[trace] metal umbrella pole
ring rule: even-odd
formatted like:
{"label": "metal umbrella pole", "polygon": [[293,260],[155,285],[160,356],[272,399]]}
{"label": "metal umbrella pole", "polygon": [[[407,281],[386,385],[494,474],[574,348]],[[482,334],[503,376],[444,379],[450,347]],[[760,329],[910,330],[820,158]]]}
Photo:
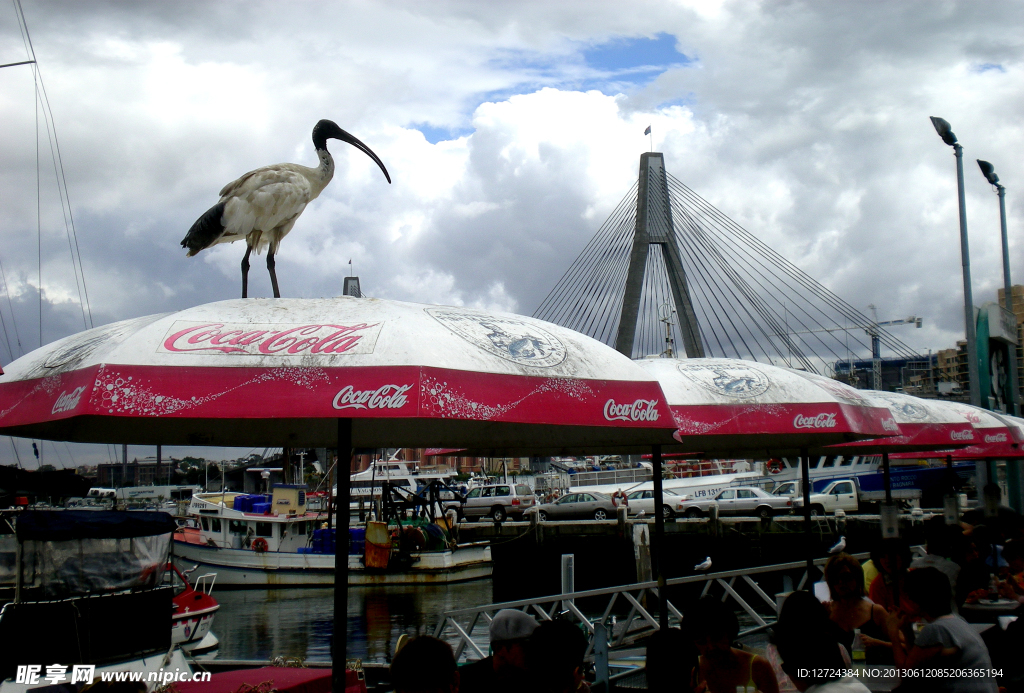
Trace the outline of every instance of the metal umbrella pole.
{"label": "metal umbrella pole", "polygon": [[804,448],[800,450],[801,470],[801,481],[803,500],[804,525],[807,559],[807,573],[808,581],[812,580],[814,553],[811,542],[811,518],[809,464],[808,450]]}
{"label": "metal umbrella pole", "polygon": [[339,418],[338,423],[338,436],[337,449],[338,487],[337,500],[339,504],[335,537],[334,613],[332,647],[332,690],[336,693],[343,693],[346,689],[347,633],[348,617],[348,546],[350,515],[349,505],[351,460],[352,454],[352,418]]}
{"label": "metal umbrella pole", "polygon": [[655,527],[652,555],[652,566],[658,584],[659,606],[659,626],[661,630],[668,630],[668,603],[666,591],[667,587],[663,569],[664,539],[663,487],[662,470],[663,466],[662,457],[662,447],[655,444],[652,448],[652,455]]}

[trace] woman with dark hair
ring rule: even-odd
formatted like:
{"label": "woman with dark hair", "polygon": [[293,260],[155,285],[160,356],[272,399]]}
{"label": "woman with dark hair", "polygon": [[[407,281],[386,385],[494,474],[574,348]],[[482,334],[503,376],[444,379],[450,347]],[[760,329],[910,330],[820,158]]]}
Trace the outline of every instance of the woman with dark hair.
{"label": "woman with dark hair", "polygon": [[[950,672],[963,671],[974,672],[992,669],[991,657],[983,640],[963,618],[951,612],[951,591],[948,577],[934,568],[923,568],[909,572],[906,581],[906,594],[909,611],[896,613],[890,616],[887,625],[893,645],[893,652],[896,665],[902,668],[926,668]],[[936,677],[927,679],[928,691],[967,693],[997,693],[998,686],[992,677]],[[899,636],[911,620],[919,617],[928,623],[916,637],[913,646],[908,649],[902,642]]]}
{"label": "woman with dark hair", "polygon": [[824,575],[830,591],[831,599],[828,605],[830,620],[835,624],[837,640],[852,654],[856,631],[859,630],[867,655],[866,664],[887,664],[892,662],[889,642],[886,635],[887,612],[883,607],[866,598],[863,591],[863,573],[859,562],[850,554],[840,553],[829,559],[825,566]]}
{"label": "woman with dark hair", "polygon": [[735,614],[716,598],[707,596],[700,599],[686,615],[683,623],[688,625],[689,633],[699,653],[697,666],[694,671],[694,690],[700,693],[734,693],[741,688],[746,692],[778,693],[778,684],[770,664],[765,658],[732,646],[738,634],[739,625]]}

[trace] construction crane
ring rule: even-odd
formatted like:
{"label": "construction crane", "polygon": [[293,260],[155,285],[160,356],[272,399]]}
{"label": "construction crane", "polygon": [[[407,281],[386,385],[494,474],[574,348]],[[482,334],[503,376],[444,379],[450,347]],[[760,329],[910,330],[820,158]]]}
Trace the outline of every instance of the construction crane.
{"label": "construction crane", "polygon": [[876,305],[870,304],[866,306],[871,310],[874,320],[866,325],[856,325],[848,327],[841,327],[799,331],[788,333],[792,335],[808,334],[823,332],[847,332],[851,330],[864,329],[871,340],[872,372],[872,389],[880,391],[882,387],[881,366],[881,344],[879,328],[903,325],[913,325],[917,328],[922,328],[923,318],[911,315],[905,318],[882,321],[877,320]]}

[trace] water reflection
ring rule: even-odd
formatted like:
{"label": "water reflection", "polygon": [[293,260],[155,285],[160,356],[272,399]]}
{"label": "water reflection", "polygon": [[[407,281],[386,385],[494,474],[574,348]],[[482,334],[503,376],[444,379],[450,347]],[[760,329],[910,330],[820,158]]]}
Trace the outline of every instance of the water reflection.
{"label": "water reflection", "polygon": [[[277,656],[299,657],[311,660],[329,661],[333,611],[333,588],[295,588],[271,590],[221,590],[214,594],[222,606],[215,619],[213,630],[221,642],[217,657],[223,659],[270,659]],[[418,634],[433,632],[443,611],[493,602],[492,581],[482,580],[451,585],[430,585],[352,588],[349,592],[348,653],[350,657],[359,657],[366,661],[387,662],[401,633]]]}

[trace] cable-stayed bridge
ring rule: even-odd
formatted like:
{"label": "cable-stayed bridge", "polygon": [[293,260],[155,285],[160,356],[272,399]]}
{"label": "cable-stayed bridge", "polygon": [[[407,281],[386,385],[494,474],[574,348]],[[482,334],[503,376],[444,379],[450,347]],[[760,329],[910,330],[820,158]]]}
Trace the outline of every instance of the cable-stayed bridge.
{"label": "cable-stayed bridge", "polygon": [[[913,349],[758,239],[666,171],[662,153],[646,153],[641,156],[639,178],[535,312],[534,316],[587,334],[634,358],[671,351],[674,355],[727,357],[761,361],[828,374],[835,361],[877,357],[882,346],[898,357],[924,360]],[[871,334],[877,335],[877,344],[873,354]]]}

